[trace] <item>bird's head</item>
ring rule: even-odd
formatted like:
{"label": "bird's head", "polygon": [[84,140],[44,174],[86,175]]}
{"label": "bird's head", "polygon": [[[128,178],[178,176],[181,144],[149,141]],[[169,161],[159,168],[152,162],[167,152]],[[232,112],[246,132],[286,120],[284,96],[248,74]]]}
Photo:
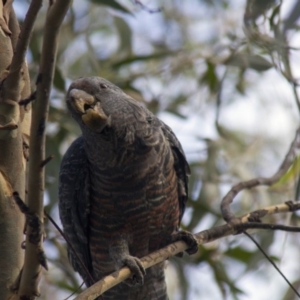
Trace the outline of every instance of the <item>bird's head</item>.
{"label": "bird's head", "polygon": [[82,77],[73,82],[69,88],[66,99],[67,105],[73,117],[79,124],[82,128],[89,129],[95,132],[101,133],[105,127],[111,127],[111,119],[117,115],[120,110],[126,106],[127,102],[131,100],[136,101],[130,98],[119,88],[110,82],[100,77]]}
{"label": "bird's head", "polygon": [[112,141],[117,145],[129,145],[136,141],[142,141],[141,143],[145,145],[153,145],[152,134],[154,116],[143,107],[142,103],[135,100],[126,94],[119,88],[110,82],[100,77],[84,77],[78,79],[72,83],[68,91],[66,101],[72,116],[77,121],[81,128],[84,136],[93,136],[97,140],[101,141],[106,140]]}

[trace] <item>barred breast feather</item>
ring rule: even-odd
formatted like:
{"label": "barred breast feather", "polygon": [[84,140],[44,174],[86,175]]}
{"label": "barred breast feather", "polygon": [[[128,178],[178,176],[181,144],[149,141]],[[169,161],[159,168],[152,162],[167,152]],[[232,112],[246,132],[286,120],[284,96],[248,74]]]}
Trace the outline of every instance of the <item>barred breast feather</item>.
{"label": "barred breast feather", "polygon": [[[82,129],[82,136],[76,139],[66,153],[61,164],[59,189],[60,215],[65,233],[75,249],[68,248],[70,261],[74,268],[83,278],[87,286],[125,265],[129,266],[133,272],[139,284],[134,287],[131,282],[122,283],[104,293],[102,300],[137,300],[168,299],[164,275],[164,267],[162,263],[147,269],[145,276],[138,259],[172,242],[174,234],[178,233],[180,221],[183,215],[187,198],[189,169],[182,147],[171,129],[136,101],[132,99],[106,80],[96,77],[78,79],[70,88],[67,100],[71,113]],[[78,260],[79,256],[86,268],[82,268]],[[83,106],[86,111],[81,112],[80,116],[77,110],[83,111]],[[75,102],[85,100],[85,104]],[[102,129],[97,131],[98,125]]]}

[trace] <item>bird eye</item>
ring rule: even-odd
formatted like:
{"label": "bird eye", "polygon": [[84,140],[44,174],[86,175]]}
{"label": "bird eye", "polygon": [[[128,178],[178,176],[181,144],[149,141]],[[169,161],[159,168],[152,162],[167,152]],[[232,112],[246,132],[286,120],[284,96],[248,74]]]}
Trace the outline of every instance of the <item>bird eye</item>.
{"label": "bird eye", "polygon": [[109,88],[108,87],[106,84],[102,83],[101,82],[100,87],[103,89]]}

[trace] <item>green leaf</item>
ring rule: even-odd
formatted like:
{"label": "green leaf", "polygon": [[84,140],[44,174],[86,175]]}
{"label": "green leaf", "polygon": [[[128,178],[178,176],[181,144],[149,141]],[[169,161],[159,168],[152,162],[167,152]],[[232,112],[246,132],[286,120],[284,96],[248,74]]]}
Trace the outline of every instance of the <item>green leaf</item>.
{"label": "green leaf", "polygon": [[230,141],[230,143],[234,143],[235,145],[235,147],[240,147],[238,148],[243,149],[247,144],[245,143],[244,132],[241,131],[237,129],[237,130],[230,129],[223,125],[217,124],[216,127],[217,130],[219,135],[226,141]]}
{"label": "green leaf", "polygon": [[112,0],[89,0],[92,2],[96,4],[108,6],[114,9],[121,11],[125,13],[131,14],[131,12],[126,8],[122,5],[117,2],[118,1]]}
{"label": "green leaf", "polygon": [[217,92],[217,90],[219,87],[219,81],[217,76],[215,72],[215,65],[208,61],[206,61],[207,66],[207,70],[206,71],[200,79],[200,82],[208,85],[209,88],[212,93]]}
{"label": "green leaf", "polygon": [[248,263],[250,262],[253,257],[254,253],[250,251],[244,249],[240,247],[235,247],[237,248],[232,248],[228,250],[223,254],[227,256],[228,256],[236,260],[238,260],[247,264]]}
{"label": "green leaf", "polygon": [[230,278],[224,265],[221,261],[213,260],[209,260],[208,262],[213,270],[215,279],[217,284],[218,284],[220,291],[223,295],[225,298],[226,294],[224,287],[225,287],[224,284],[226,284],[229,288],[231,292],[234,299],[238,299],[237,295],[245,294],[243,291],[236,286],[234,281]]}
{"label": "green leaf", "polygon": [[132,52],[132,33],[131,29],[128,25],[122,18],[115,16],[114,19],[115,24],[119,34],[119,40],[120,40],[119,44],[119,48],[118,52],[119,58],[122,54],[125,56],[130,56]]}
{"label": "green leaf", "polygon": [[[273,11],[269,19],[269,23],[271,28],[276,28],[278,24],[277,23],[279,22],[277,17],[280,15],[280,11],[281,5],[277,5],[273,10]],[[280,16],[279,19],[280,21]]]}
{"label": "green leaf", "polygon": [[260,16],[265,14],[267,10],[271,8],[276,2],[275,0],[249,0],[251,1],[247,1],[247,6],[245,14],[246,14],[247,18],[255,20],[260,17]]}
{"label": "green leaf", "polygon": [[181,118],[186,119],[186,116],[182,115],[179,111],[179,106],[185,103],[187,99],[188,98],[184,95],[179,94],[169,105],[165,110]]}
{"label": "green leaf", "polygon": [[113,64],[112,65],[113,68],[118,68],[124,65],[129,64],[133,62],[140,61],[145,61],[153,59],[158,59],[167,56],[174,55],[177,53],[173,51],[162,51],[164,52],[153,53],[155,54],[147,55],[143,56],[143,55],[138,56],[134,56],[128,57],[117,62]]}
{"label": "green leaf", "polygon": [[36,31],[33,31],[32,36],[30,40],[30,48],[32,56],[34,63],[38,63],[40,59],[41,45],[41,39],[39,35]]}
{"label": "green leaf", "polygon": [[300,156],[299,156],[295,158],[293,163],[292,165],[285,174],[283,174],[279,180],[274,184],[271,186],[272,190],[282,190],[280,189],[285,188],[290,184],[294,184],[295,182],[295,181],[299,175],[300,171]]}
{"label": "green leaf", "polygon": [[53,83],[54,87],[61,91],[65,92],[65,80],[63,76],[62,75],[61,71],[57,66],[55,69]]}
{"label": "green leaf", "polygon": [[249,68],[253,69],[257,71],[265,71],[273,67],[273,64],[266,59],[261,56],[257,55],[254,55],[246,53],[236,53],[236,54],[232,56],[224,62],[226,65],[230,65],[235,66],[242,68]]}

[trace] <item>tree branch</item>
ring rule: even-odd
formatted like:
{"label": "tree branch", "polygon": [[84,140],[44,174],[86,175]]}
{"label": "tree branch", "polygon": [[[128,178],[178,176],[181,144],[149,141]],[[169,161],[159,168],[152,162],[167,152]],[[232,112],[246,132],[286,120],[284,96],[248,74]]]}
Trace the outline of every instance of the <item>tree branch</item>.
{"label": "tree branch", "polygon": [[286,173],[291,166],[294,161],[295,157],[299,154],[300,150],[300,128],[297,128],[296,135],[284,160],[276,173],[272,176],[267,178],[261,177],[255,178],[247,181],[241,182],[233,186],[223,199],[221,205],[221,209],[224,220],[228,222],[235,218],[235,216],[230,209],[230,205],[237,194],[241,191],[245,189],[250,189],[257,186],[264,185],[270,186],[280,179],[281,176]]}
{"label": "tree branch", "polygon": [[[45,26],[42,52],[41,57],[39,74],[37,82],[36,102],[34,107],[33,114],[30,137],[29,175],[28,192],[28,208],[31,213],[36,215],[43,226],[43,202],[44,180],[44,169],[41,164],[45,159],[45,128],[48,112],[50,90],[52,85],[57,47],[57,41],[60,27],[71,2],[70,0],[58,0],[53,3],[50,0],[50,5],[47,14]],[[41,269],[40,249],[42,249],[42,233],[38,238],[38,243],[34,244],[30,242],[29,238],[34,230],[31,226],[27,226],[26,235],[26,243],[25,260],[18,295],[23,299],[34,299],[39,293],[38,286]]]}
{"label": "tree branch", "polygon": [[270,215],[274,214],[279,213],[293,212],[299,210],[300,204],[300,202],[296,202],[288,201],[284,203],[267,207],[263,209],[257,210],[247,214],[242,217],[242,222],[247,222],[260,221],[260,218],[267,216],[265,215]]}
{"label": "tree branch", "polygon": [[33,27],[38,13],[42,5],[42,0],[33,0],[30,5],[20,32],[13,58],[9,69],[9,73],[4,83],[3,87],[3,91],[6,98],[14,101],[18,101],[20,96],[20,92],[22,85],[22,67],[25,61],[25,57],[28,47]]}
{"label": "tree branch", "polygon": [[[273,224],[264,224],[252,222],[248,222],[248,217],[260,211],[265,211],[264,216],[280,212],[288,212],[300,210],[300,203],[296,202],[290,202],[269,207],[248,214],[240,218],[235,218],[226,224],[202,231],[194,235],[197,241],[198,245],[201,245],[227,236],[241,233],[244,230],[253,228],[270,229],[276,229],[300,232],[300,228]],[[106,291],[128,278],[131,274],[129,268],[125,267],[112,273],[91,286],[75,298],[74,300],[92,300],[103,294]],[[142,258],[141,261],[145,269],[146,269],[167,259],[181,252],[185,251],[188,247],[184,242],[178,241],[152,253]],[[281,211],[276,208],[280,207]],[[294,207],[291,211],[290,207]]]}

